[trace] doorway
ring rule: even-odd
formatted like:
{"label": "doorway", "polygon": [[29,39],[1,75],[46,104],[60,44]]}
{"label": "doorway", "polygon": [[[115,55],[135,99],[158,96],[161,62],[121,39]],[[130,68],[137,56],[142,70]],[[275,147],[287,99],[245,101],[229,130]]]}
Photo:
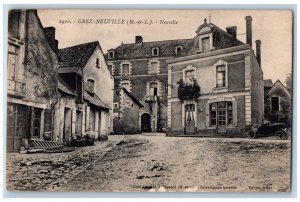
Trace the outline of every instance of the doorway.
{"label": "doorway", "polygon": [[63,139],[63,144],[68,146],[69,142],[71,135],[71,109],[69,108],[65,108],[64,113],[64,122]]}
{"label": "doorway", "polygon": [[145,113],[143,115],[142,113],[141,120],[141,132],[151,132],[151,118],[149,114]]}
{"label": "doorway", "polygon": [[187,134],[191,134],[195,133],[195,104],[188,104],[186,105],[185,106],[185,133]]}

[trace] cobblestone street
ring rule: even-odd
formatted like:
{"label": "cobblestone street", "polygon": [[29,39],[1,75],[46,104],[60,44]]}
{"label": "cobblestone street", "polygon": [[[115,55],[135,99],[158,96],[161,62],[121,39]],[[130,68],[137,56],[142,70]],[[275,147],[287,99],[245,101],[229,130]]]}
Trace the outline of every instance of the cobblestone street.
{"label": "cobblestone street", "polygon": [[226,191],[238,192],[243,191],[259,192],[278,191],[289,191],[290,161],[290,140],[260,139],[251,140],[246,138],[200,138],[178,137],[166,137],[161,134],[143,134],[145,135],[110,136],[108,142],[99,142],[93,147],[80,148],[74,152],[61,154],[42,154],[26,155],[14,154],[10,156],[14,163],[8,166],[8,172],[12,174],[8,181],[10,190],[33,190],[56,191],[129,191],[134,192],[147,191],[151,192],[178,191],[200,192],[213,191],[219,192]]}
{"label": "cobblestone street", "polygon": [[103,156],[108,151],[114,147],[123,137],[121,136],[111,136],[108,141],[100,142],[96,142],[94,146],[78,148],[74,152],[60,153],[43,153],[29,154],[7,153],[7,190],[12,191],[30,191],[53,190],[61,186],[73,177],[75,176],[95,161]]}

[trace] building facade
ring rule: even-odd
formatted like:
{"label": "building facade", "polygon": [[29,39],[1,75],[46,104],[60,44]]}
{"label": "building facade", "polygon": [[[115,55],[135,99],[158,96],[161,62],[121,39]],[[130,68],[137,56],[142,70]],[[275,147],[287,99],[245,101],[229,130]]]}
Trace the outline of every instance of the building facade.
{"label": "building facade", "polygon": [[136,36],[135,43],[123,44],[114,49],[110,49],[106,55],[109,67],[115,79],[114,104],[117,108],[120,101],[119,90],[124,87],[128,92],[138,100],[143,106],[140,110],[139,116],[136,120],[140,120],[134,124],[139,126],[141,132],[153,132],[162,131],[166,128],[167,122],[167,107],[168,73],[166,60],[178,56],[180,52],[184,52],[193,41],[191,39],[158,41],[150,42],[144,42],[142,36]]}
{"label": "building facade", "polygon": [[135,97],[124,88],[121,88],[119,92],[119,97],[121,98],[117,101],[119,102],[114,103],[113,118],[114,122],[113,124],[113,128],[114,134],[136,134],[141,133],[141,129],[139,124],[140,120],[140,110],[143,106]]}
{"label": "building facade", "polygon": [[[264,105],[263,73],[260,64],[260,41],[256,40],[256,47],[257,53],[255,57],[252,48],[252,17],[246,16],[246,32],[247,44],[243,43],[236,38],[236,26],[227,27],[227,33],[215,25],[206,21],[197,29],[193,44],[185,55],[177,58],[167,60],[168,70],[168,135],[180,135],[184,134],[193,135],[236,134],[242,133],[253,124],[259,124],[263,121]],[[196,82],[200,87],[200,96],[195,99],[179,100],[178,89],[180,81],[188,85],[192,85]]]}
{"label": "building facade", "polygon": [[59,112],[56,118],[58,120],[57,129],[58,129],[57,134],[64,134],[59,136],[57,140],[67,145],[74,137],[88,135],[91,137],[96,139],[100,139],[100,136],[108,136],[113,130],[112,110],[114,81],[106,63],[100,44],[96,41],[65,48],[57,50],[63,61],[60,64],[58,71],[60,77],[65,83],[73,94],[76,94],[74,99],[64,96],[59,107]]}
{"label": "building facade", "polygon": [[292,98],[290,93],[280,80],[277,80],[273,85],[272,80],[269,79],[264,81],[265,85],[264,87],[265,91],[265,100],[264,98],[265,104],[265,118],[266,120],[274,123],[278,122],[288,124],[286,125],[291,126],[292,116],[292,109],[291,111],[292,105]]}
{"label": "building facade", "polygon": [[36,10],[12,10],[9,12],[8,43],[7,107],[7,152],[18,152],[20,148],[57,146],[61,144],[69,145],[71,140],[77,135],[81,136],[88,135],[97,139],[101,136],[106,136],[112,132],[112,113],[114,80],[109,70],[99,42],[93,42],[79,45],[63,49],[58,49],[58,40],[55,39],[55,28],[51,27],[43,28]]}
{"label": "building facade", "polygon": [[49,97],[47,88],[53,84],[52,79],[52,73],[57,67],[59,58],[47,41],[42,25],[37,15],[36,10],[11,10],[9,13],[8,41],[7,88],[7,152],[17,152],[21,146],[30,147],[31,141],[36,140],[51,140],[52,135],[53,111]]}

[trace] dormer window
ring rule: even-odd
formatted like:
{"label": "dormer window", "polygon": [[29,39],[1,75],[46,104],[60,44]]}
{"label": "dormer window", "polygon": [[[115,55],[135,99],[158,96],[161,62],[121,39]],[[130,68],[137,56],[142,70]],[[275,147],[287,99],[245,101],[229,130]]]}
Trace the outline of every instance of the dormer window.
{"label": "dormer window", "polygon": [[208,37],[200,39],[202,40],[201,44],[202,42],[202,52],[207,52],[211,50],[210,45],[210,38]]}
{"label": "dormer window", "polygon": [[96,58],[96,67],[100,68],[98,67],[100,67],[100,59],[98,58]]}
{"label": "dormer window", "polygon": [[94,80],[90,79],[87,80],[87,85],[88,89],[90,92],[94,92],[94,89],[95,85],[94,87],[95,83]]}
{"label": "dormer window", "polygon": [[153,48],[152,49],[152,56],[158,56],[159,54],[159,48],[157,47]]}
{"label": "dormer window", "polygon": [[214,50],[213,43],[213,28],[211,24],[206,22],[206,19],[205,19],[203,24],[198,28],[196,32],[198,36],[198,40],[199,50],[198,52],[202,53],[207,52],[213,50]]}
{"label": "dormer window", "polygon": [[115,52],[116,51],[112,50],[108,52],[108,59],[114,59],[115,57]]}
{"label": "dormer window", "polygon": [[182,46],[177,46],[175,49],[175,54],[178,55],[183,48]]}

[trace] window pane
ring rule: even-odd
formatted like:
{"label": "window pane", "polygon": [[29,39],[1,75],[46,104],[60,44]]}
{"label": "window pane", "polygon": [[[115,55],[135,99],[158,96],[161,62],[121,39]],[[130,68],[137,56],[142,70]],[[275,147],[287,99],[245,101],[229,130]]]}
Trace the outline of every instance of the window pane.
{"label": "window pane", "polygon": [[151,62],[150,67],[150,74],[157,74],[158,72],[158,62]]}
{"label": "window pane", "polygon": [[129,64],[123,64],[122,67],[122,75],[125,76],[129,76]]}
{"label": "window pane", "polygon": [[207,52],[210,51],[210,42],[208,36],[207,38],[203,38],[202,41],[202,50],[203,52]]}

